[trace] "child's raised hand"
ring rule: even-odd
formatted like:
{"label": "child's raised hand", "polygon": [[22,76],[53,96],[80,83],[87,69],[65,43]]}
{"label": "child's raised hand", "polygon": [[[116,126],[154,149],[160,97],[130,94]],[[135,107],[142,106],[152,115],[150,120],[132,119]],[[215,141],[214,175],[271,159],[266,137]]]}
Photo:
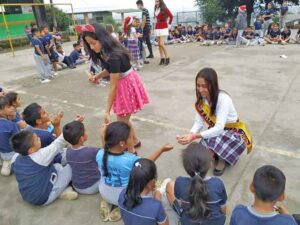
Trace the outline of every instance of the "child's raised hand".
{"label": "child's raised hand", "polygon": [[85,118],[85,116],[83,115],[77,114],[74,120],[79,122],[83,122]]}
{"label": "child's raised hand", "polygon": [[171,144],[166,144],[161,147],[161,148],[163,152],[166,152],[171,150],[175,147]]}
{"label": "child's raised hand", "polygon": [[51,122],[53,126],[55,126],[60,125],[61,119],[62,119],[64,114],[63,111],[58,112],[55,116],[54,115],[51,119]]}

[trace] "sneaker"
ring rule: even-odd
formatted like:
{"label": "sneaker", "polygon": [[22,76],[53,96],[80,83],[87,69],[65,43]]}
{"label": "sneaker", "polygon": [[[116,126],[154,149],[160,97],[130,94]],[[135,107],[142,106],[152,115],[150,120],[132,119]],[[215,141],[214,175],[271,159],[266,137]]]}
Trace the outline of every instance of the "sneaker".
{"label": "sneaker", "polygon": [[47,83],[51,82],[51,80],[47,79],[40,79],[40,83],[44,84]]}
{"label": "sneaker", "polygon": [[250,40],[248,40],[246,46],[249,46],[250,44]]}
{"label": "sneaker", "polygon": [[112,222],[116,222],[122,219],[121,218],[120,208],[118,207],[114,208],[109,214],[109,221]]}
{"label": "sneaker", "polygon": [[143,68],[143,65],[142,64],[138,64],[137,67],[138,68]]}
{"label": "sneaker", "polygon": [[11,173],[11,161],[9,161],[3,160],[3,163],[1,171],[1,175],[4,176],[9,176]]}
{"label": "sneaker", "polygon": [[101,218],[103,222],[105,222],[109,221],[110,217],[110,213],[111,211],[112,205],[107,202],[106,201],[102,199],[100,202],[100,218]]}
{"label": "sneaker", "polygon": [[172,181],[171,178],[166,178],[161,184],[159,188],[158,187],[158,191],[162,194],[160,195],[164,196],[166,195],[166,187],[168,183]]}
{"label": "sneaker", "polygon": [[74,200],[78,198],[78,194],[77,192],[73,190],[73,188],[69,186],[70,187],[68,187],[61,193],[59,197],[60,199],[69,200]]}
{"label": "sneaker", "polygon": [[59,74],[60,73],[56,72],[52,75],[55,76],[59,76]]}

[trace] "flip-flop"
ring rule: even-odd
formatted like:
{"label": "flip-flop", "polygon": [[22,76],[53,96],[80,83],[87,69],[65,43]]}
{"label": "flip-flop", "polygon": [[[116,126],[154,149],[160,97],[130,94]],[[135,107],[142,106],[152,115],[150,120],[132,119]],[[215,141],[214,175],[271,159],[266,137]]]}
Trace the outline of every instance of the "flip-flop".
{"label": "flip-flop", "polygon": [[138,142],[138,143],[134,145],[134,148],[138,148],[141,147],[141,141]]}

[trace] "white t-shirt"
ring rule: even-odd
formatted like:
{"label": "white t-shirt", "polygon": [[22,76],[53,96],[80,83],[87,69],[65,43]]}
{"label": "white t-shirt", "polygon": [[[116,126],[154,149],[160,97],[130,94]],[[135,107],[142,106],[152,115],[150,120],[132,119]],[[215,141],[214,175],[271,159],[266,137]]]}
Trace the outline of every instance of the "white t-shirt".
{"label": "white t-shirt", "polygon": [[[203,127],[205,123],[201,116],[197,113],[194,123],[194,124],[191,130],[191,133],[199,133],[199,131],[201,135],[204,139],[211,138],[215,137],[221,134],[224,130],[225,124],[231,122],[235,122],[238,120],[238,116],[237,112],[229,95],[224,92],[220,91],[216,108],[215,116],[216,114],[216,122],[215,126],[209,129],[200,132]],[[205,103],[208,104],[207,100],[205,100]]]}

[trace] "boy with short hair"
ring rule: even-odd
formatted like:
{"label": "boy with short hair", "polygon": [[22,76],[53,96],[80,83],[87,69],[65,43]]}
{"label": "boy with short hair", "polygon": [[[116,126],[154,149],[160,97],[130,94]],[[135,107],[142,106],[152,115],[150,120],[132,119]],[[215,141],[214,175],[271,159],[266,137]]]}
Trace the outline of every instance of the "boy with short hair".
{"label": "boy with short hair", "polygon": [[99,192],[99,188],[100,174],[97,162],[96,161],[96,156],[100,148],[87,147],[83,145],[87,140],[87,135],[83,123],[76,121],[74,121],[67,124],[63,127],[63,133],[64,139],[72,145],[72,147],[69,147],[66,152],[66,157],[67,163],[71,166],[72,170],[72,184],[74,188],[78,193],[83,194],[94,194]]}
{"label": "boy with short hair", "polygon": [[297,225],[295,221],[292,216],[290,216],[284,206],[276,206],[276,202],[285,200],[285,188],[286,180],[285,176],[282,171],[275,167],[270,165],[266,165],[256,170],[253,180],[250,186],[250,191],[254,194],[255,200],[252,206],[237,205],[233,211],[231,218],[230,225],[287,225]]}
{"label": "boy with short hair", "polygon": [[66,65],[71,69],[77,68],[76,67],[76,65],[71,61],[70,57],[66,56],[62,48],[62,45],[58,45],[60,44],[56,45],[56,49],[58,56],[58,64],[62,65],[62,66]]}
{"label": "boy with short hair", "polygon": [[36,63],[36,69],[40,76],[40,81],[42,84],[47,83],[49,83],[52,76],[51,75],[51,69],[50,60],[45,48],[41,40],[40,41],[41,36],[39,30],[35,28],[33,28],[31,32],[32,32],[33,37],[31,41],[31,43],[34,48],[34,59]]}
{"label": "boy with short hair", "polygon": [[289,27],[285,26],[282,32],[281,33],[281,44],[288,44],[290,42],[291,30],[290,31]]}
{"label": "boy with short hair", "polygon": [[9,140],[12,136],[20,131],[16,123],[15,123],[8,119],[9,118],[15,118],[16,116],[16,112],[15,108],[11,105],[10,105],[8,100],[5,96],[1,96],[3,97],[0,97],[0,161],[2,158],[3,162],[1,171],[1,175],[5,176],[9,176],[11,173],[11,161],[15,153],[11,147],[10,148]]}
{"label": "boy with short hair", "polygon": [[79,43],[74,43],[73,46],[74,50],[71,53],[69,57],[72,63],[76,65],[82,64],[86,62],[87,61],[84,56],[83,57],[80,53],[81,47]]}
{"label": "boy with short hair", "polygon": [[251,27],[247,27],[243,33],[242,32],[241,42],[242,44],[246,44],[247,46],[251,45],[255,45],[258,44],[257,40],[255,39],[255,35],[252,28]]}
{"label": "boy with short hair", "polygon": [[278,24],[274,23],[272,27],[268,34],[265,38],[265,41],[269,44],[277,44],[281,42],[281,40],[280,35],[281,35]]}
{"label": "boy with short hair", "polygon": [[12,165],[18,184],[20,193],[22,196],[23,200],[34,205],[47,205],[51,203],[59,197],[63,199],[70,200],[77,199],[78,195],[71,187],[67,188],[71,180],[72,173],[70,165],[63,166],[57,163],[53,164],[54,157],[59,153],[59,149],[62,149],[65,144],[65,141],[62,135],[55,140],[52,144],[42,149],[40,139],[37,135],[30,131],[25,130],[14,135],[11,139],[11,147],[19,154],[14,161]]}

